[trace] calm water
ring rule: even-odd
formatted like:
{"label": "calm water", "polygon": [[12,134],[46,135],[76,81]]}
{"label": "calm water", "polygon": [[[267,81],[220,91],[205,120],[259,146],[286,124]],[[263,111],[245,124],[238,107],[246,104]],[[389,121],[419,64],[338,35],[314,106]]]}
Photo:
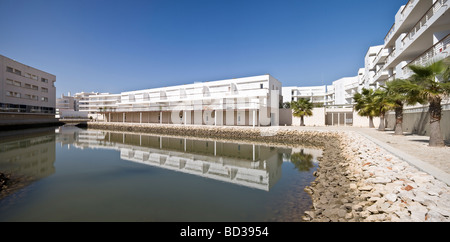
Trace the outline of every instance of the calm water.
{"label": "calm water", "polygon": [[317,168],[317,158],[321,156],[322,151],[313,149],[272,147],[246,143],[216,140],[206,140],[152,135],[88,130],[64,126],[59,128],[8,138],[0,138],[0,172],[29,177],[33,182],[0,200],[0,221],[204,221],[298,221],[303,214],[311,205],[311,198],[302,190],[315,179],[312,174]]}

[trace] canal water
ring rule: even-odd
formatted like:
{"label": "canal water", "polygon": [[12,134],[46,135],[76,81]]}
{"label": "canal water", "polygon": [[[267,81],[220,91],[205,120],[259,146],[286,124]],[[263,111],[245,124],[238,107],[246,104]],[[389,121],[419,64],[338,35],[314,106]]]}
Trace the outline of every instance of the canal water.
{"label": "canal water", "polygon": [[322,154],[322,150],[300,147],[284,147],[211,139],[206,140],[197,138],[116,132],[82,129],[72,126],[64,126],[56,128],[23,131],[13,136],[1,136],[0,141],[0,172],[10,174],[28,182],[21,186],[16,184],[8,188],[10,193],[4,193],[0,201],[0,221],[117,221],[230,222],[301,221],[302,214],[312,206],[311,197],[303,190],[316,178],[312,175],[318,165],[318,159]]}

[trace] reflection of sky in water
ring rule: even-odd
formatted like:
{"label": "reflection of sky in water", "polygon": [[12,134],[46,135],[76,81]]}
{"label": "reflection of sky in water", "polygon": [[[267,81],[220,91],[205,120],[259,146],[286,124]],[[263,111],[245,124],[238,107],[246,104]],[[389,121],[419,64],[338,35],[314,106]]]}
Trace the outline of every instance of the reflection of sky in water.
{"label": "reflection of sky in water", "polygon": [[[308,196],[302,189],[315,179],[312,174],[316,167],[316,158],[321,155],[321,150],[282,148],[223,141],[192,139],[87,130],[64,127],[56,131],[56,150],[54,135],[51,145],[52,172],[34,183],[22,192],[22,199],[11,202],[11,196],[0,201],[0,221],[264,221],[273,219],[273,206],[283,206],[289,194],[295,192],[306,201]],[[1,143],[1,156],[6,154]],[[306,203],[301,205],[308,209],[310,205]],[[293,156],[296,163],[282,161],[290,161]],[[19,153],[22,148],[18,148],[15,152]],[[6,167],[3,161],[0,167]]]}

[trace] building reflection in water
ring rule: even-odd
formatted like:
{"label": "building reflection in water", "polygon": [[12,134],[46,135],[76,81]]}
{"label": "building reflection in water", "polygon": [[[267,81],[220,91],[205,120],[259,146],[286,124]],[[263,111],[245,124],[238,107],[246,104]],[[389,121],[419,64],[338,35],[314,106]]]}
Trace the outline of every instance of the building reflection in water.
{"label": "building reflection in water", "polygon": [[55,163],[55,131],[52,127],[51,129],[33,130],[22,132],[13,138],[9,137],[2,137],[3,142],[0,142],[0,171],[7,174],[11,174],[15,177],[22,177],[29,181],[34,181],[49,176],[55,172],[54,161]]}
{"label": "building reflection in water", "polygon": [[75,132],[68,130],[61,130],[58,140],[63,144],[72,144],[77,148],[95,148],[119,150],[121,159],[153,166],[171,170],[236,184],[267,191],[281,178],[283,158],[286,153],[292,154],[293,150],[289,148],[272,147],[245,143],[237,143],[230,141],[223,141],[192,139],[165,136],[92,130],[79,130]]}

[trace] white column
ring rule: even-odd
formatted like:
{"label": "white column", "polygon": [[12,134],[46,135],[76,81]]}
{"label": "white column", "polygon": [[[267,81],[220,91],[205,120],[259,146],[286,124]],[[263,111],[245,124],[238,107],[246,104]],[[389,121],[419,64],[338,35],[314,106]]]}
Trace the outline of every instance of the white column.
{"label": "white column", "polygon": [[340,113],[338,113],[338,126],[340,126]]}
{"label": "white column", "polygon": [[256,110],[253,110],[253,127],[255,127],[256,121]]}
{"label": "white column", "polygon": [[187,125],[187,111],[184,111],[184,125]]}
{"label": "white column", "polygon": [[108,114],[109,117],[108,122],[111,122],[111,113]]}
{"label": "white column", "polygon": [[162,124],[162,118],[163,120],[162,113],[162,112],[160,112],[160,124]]}
{"label": "white column", "polygon": [[214,110],[214,125],[217,126],[217,112],[218,111]]}
{"label": "white column", "polygon": [[124,111],[123,116],[123,123],[125,123],[125,117],[126,119],[125,113]]}
{"label": "white column", "polygon": [[255,144],[253,144],[253,161],[255,161]]}
{"label": "white column", "polygon": [[142,112],[140,112],[140,123],[142,123]]}
{"label": "white column", "polygon": [[348,126],[346,124],[346,113],[344,113],[344,126]]}

